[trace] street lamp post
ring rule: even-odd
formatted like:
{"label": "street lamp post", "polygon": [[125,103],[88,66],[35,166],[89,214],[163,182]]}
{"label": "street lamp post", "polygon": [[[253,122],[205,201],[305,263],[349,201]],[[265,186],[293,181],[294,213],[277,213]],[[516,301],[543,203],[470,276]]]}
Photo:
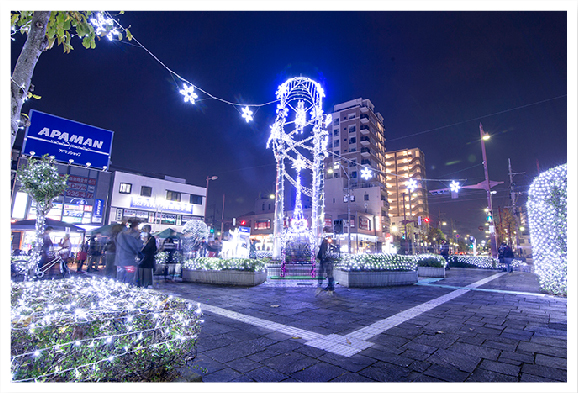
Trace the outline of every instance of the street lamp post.
{"label": "street lamp post", "polygon": [[215,180],[219,177],[215,176],[208,176],[206,180],[207,183],[206,188],[205,206],[204,213],[204,218],[206,224],[207,222],[207,214],[208,196],[208,192],[209,180]]}
{"label": "street lamp post", "polygon": [[[485,190],[486,188],[487,193],[487,200],[489,212],[493,214],[490,182],[488,174],[487,160],[485,146],[485,140],[489,140],[489,135],[484,132],[481,122],[479,126],[480,131],[481,141],[481,145],[483,162],[486,185]],[[497,257],[497,246],[495,226],[492,214],[492,220],[490,223],[491,249],[492,257]]]}
{"label": "street lamp post", "polygon": [[346,220],[348,239],[348,253],[351,254],[351,245],[350,226],[351,228],[350,221],[350,203],[351,197],[350,192],[351,194],[350,181],[350,176],[348,172],[344,166],[338,161],[334,161],[334,171],[339,166],[343,169],[343,173],[346,175],[347,179],[347,220]]}

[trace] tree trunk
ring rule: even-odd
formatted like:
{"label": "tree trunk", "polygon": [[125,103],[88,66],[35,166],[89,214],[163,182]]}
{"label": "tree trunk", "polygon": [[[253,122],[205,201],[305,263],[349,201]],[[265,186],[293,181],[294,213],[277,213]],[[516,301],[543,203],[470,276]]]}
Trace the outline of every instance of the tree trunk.
{"label": "tree trunk", "polygon": [[28,261],[27,275],[24,280],[32,280],[34,276],[35,271],[42,255],[43,238],[45,217],[45,210],[41,208],[37,201],[36,233],[36,238],[34,242],[32,250],[32,254]]}
{"label": "tree trunk", "polygon": [[13,147],[18,131],[18,124],[21,118],[21,112],[23,100],[26,96],[30,85],[34,69],[40,55],[47,46],[46,30],[50,15],[50,11],[36,11],[33,15],[31,28],[27,35],[27,39],[13,71],[11,85],[11,142]]}

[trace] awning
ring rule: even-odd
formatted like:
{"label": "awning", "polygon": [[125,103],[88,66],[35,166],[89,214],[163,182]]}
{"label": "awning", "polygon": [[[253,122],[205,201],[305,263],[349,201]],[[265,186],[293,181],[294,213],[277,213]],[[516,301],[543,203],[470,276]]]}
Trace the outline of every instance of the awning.
{"label": "awning", "polygon": [[[51,226],[54,231],[60,231],[81,232],[79,233],[85,232],[85,230],[73,224],[57,220],[46,218],[44,224],[44,228]],[[11,224],[11,231],[36,231],[36,219],[28,219],[26,220],[20,220],[15,222]]]}

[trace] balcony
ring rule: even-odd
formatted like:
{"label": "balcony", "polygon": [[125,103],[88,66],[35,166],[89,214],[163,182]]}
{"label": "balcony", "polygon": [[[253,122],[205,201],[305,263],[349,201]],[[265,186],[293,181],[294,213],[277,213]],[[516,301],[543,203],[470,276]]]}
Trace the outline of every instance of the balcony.
{"label": "balcony", "polygon": [[369,115],[367,114],[361,114],[360,117],[361,124],[368,124],[369,122]]}
{"label": "balcony", "polygon": [[371,150],[369,148],[365,147],[364,147],[360,149],[361,156],[366,157],[370,157],[371,155]]}
{"label": "balcony", "polygon": [[360,108],[361,113],[367,113],[369,112],[369,108],[367,106],[363,106],[363,104]]}
{"label": "balcony", "polygon": [[363,125],[363,123],[360,127],[360,133],[363,135],[369,135],[370,133],[370,129],[368,125]]}
{"label": "balcony", "polygon": [[370,140],[369,136],[361,136],[360,138],[360,142],[362,146],[369,146],[371,144],[371,140]]}

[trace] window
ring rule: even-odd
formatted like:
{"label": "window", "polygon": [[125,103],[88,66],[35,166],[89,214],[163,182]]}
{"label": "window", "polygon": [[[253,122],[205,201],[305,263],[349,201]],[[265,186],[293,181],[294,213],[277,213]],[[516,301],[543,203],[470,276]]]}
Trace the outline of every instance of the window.
{"label": "window", "polygon": [[270,229],[271,227],[271,221],[269,220],[257,220],[255,223],[254,229],[257,230],[261,230]]}
{"label": "window", "polygon": [[357,164],[355,159],[350,161],[349,160],[348,166],[351,167],[355,167]]}
{"label": "window", "polygon": [[201,195],[191,194],[190,197],[190,203],[193,204],[201,205],[203,200],[203,196]]}
{"label": "window", "polygon": [[265,209],[265,205],[263,202],[262,207],[262,211],[266,210]]}
{"label": "window", "polygon": [[339,140],[338,139],[334,141],[333,146],[335,147],[339,146]]}
{"label": "window", "polygon": [[364,196],[364,200],[367,201],[369,201],[369,194],[365,194]]}
{"label": "window", "polygon": [[339,129],[337,128],[333,130],[333,135],[335,136],[339,136]]}
{"label": "window", "polygon": [[335,125],[339,125],[339,118],[338,118],[334,119],[333,125],[334,124]]}
{"label": "window", "polygon": [[356,139],[355,137],[351,137],[349,140],[349,144],[354,144],[356,143]]}
{"label": "window", "polygon": [[334,178],[339,178],[340,176],[340,174],[336,172],[334,174]]}
{"label": "window", "polygon": [[147,197],[151,197],[152,193],[152,187],[144,186],[142,186],[140,195],[143,196]]}
{"label": "window", "polygon": [[356,117],[355,113],[352,113],[348,115],[348,119],[355,119],[355,115]]}
{"label": "window", "polygon": [[167,200],[180,202],[181,200],[181,193],[173,191],[167,190],[166,200],[167,198]]}
{"label": "window", "polygon": [[350,177],[353,178],[357,178],[357,173],[358,172],[354,171],[352,173],[351,171]]}
{"label": "window", "polygon": [[356,148],[354,147],[353,147],[349,149],[349,152],[356,152]]}
{"label": "window", "polygon": [[132,185],[131,183],[120,183],[120,186],[119,193],[124,194],[129,194],[131,193]]}
{"label": "window", "polygon": [[356,131],[356,127],[355,125],[351,125],[350,127],[349,125],[349,133],[355,132]]}
{"label": "window", "polygon": [[371,165],[371,163],[369,159],[362,159],[360,163],[362,165]]}

